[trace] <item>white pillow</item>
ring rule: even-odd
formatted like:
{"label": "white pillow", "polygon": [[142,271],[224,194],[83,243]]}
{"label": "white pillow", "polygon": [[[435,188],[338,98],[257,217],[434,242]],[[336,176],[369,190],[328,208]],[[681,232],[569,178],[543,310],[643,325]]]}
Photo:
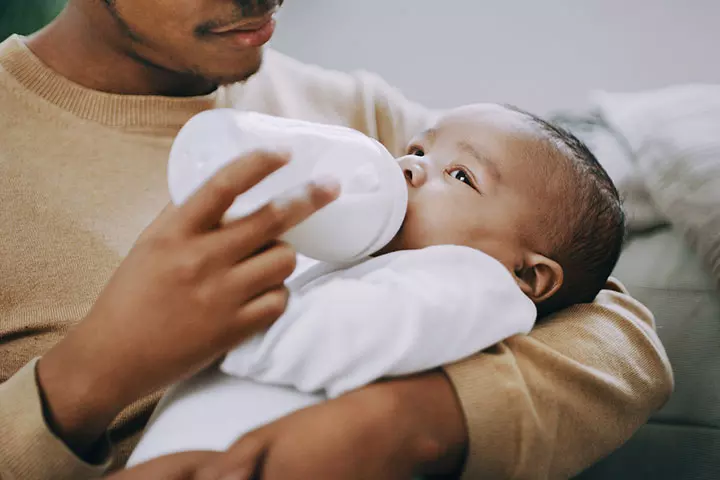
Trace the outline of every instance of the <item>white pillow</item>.
{"label": "white pillow", "polygon": [[668,220],[659,212],[650,196],[640,173],[637,168],[627,144],[622,136],[610,129],[602,118],[582,117],[559,122],[563,126],[568,128],[585,143],[605,169],[618,190],[623,202],[623,207],[626,214],[626,223],[629,233],[641,233],[667,224]]}
{"label": "white pillow", "polygon": [[716,280],[720,283],[720,85],[685,85],[638,93],[599,93],[595,95],[595,102],[605,120],[626,139],[642,178],[650,195],[660,212],[682,231],[710,268]]}

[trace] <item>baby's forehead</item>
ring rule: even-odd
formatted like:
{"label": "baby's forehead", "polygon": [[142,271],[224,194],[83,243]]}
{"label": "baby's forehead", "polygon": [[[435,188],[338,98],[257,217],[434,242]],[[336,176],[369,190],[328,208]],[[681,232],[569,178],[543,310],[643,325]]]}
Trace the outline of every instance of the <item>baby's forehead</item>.
{"label": "baby's forehead", "polygon": [[497,104],[475,104],[454,109],[443,115],[429,131],[434,142],[447,145],[472,144],[476,149],[502,163],[516,164],[531,157],[535,157],[541,152],[548,153],[548,143],[545,133],[527,115]]}
{"label": "baby's forehead", "polygon": [[498,134],[502,133],[519,137],[537,137],[539,132],[535,124],[526,115],[498,104],[475,104],[457,108],[449,111],[438,119],[436,129],[441,130],[459,128],[466,130],[474,129],[481,130],[489,130]]}
{"label": "baby's forehead", "polygon": [[496,104],[478,104],[458,108],[450,111],[439,119],[435,129],[438,141],[443,139],[452,144],[469,143],[478,151],[497,164],[499,169],[512,186],[523,188],[528,184],[547,183],[551,178],[560,179],[557,175],[562,169],[557,169],[567,163],[567,159],[562,150],[532,118],[521,112]]}

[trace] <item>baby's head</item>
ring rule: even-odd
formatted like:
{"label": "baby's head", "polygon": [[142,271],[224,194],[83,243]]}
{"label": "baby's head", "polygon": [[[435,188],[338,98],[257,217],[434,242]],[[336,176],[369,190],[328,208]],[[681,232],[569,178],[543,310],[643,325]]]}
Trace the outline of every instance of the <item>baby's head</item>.
{"label": "baby's head", "polygon": [[591,302],[602,288],[615,265],[621,249],[624,233],[624,216],[618,193],[609,177],[589,150],[571,134],[539,118],[511,107],[484,104],[461,107],[442,117],[432,128],[413,139],[405,156],[399,159],[409,185],[408,211],[403,228],[383,252],[447,244],[465,245],[483,251],[503,263],[514,276],[523,292],[537,304],[540,316],[573,304]]}

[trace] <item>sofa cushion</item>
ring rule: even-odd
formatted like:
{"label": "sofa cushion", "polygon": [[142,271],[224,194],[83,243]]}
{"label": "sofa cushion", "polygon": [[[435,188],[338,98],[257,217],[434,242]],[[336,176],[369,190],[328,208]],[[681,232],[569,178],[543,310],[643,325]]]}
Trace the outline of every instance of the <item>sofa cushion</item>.
{"label": "sofa cushion", "polygon": [[631,240],[624,250],[614,275],[624,283],[632,295],[647,306],[655,315],[658,334],[666,349],[672,365],[675,377],[675,390],[669,402],[654,418],[659,420],[720,428],[720,297],[706,265],[702,264],[696,255],[686,244],[681,233],[669,228],[650,235],[638,236]]}
{"label": "sofa cushion", "polygon": [[669,402],[621,448],[578,477],[582,480],[629,479],[677,480],[681,479],[714,480],[720,477],[720,298],[707,267],[687,245],[681,232],[668,228],[651,234],[634,237],[625,248],[614,275],[624,283],[632,295],[647,306],[655,315],[658,334],[664,344],[673,367],[675,378],[675,390]]}

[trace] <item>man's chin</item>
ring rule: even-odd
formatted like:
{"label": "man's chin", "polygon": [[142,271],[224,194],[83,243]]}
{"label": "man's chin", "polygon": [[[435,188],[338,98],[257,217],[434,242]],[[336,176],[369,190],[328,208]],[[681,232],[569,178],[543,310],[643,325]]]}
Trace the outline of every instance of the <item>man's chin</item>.
{"label": "man's chin", "polygon": [[259,71],[262,65],[263,57],[261,52],[259,52],[256,58],[251,61],[246,62],[234,72],[221,73],[210,78],[215,84],[220,86],[231,85],[237,83],[245,82]]}

